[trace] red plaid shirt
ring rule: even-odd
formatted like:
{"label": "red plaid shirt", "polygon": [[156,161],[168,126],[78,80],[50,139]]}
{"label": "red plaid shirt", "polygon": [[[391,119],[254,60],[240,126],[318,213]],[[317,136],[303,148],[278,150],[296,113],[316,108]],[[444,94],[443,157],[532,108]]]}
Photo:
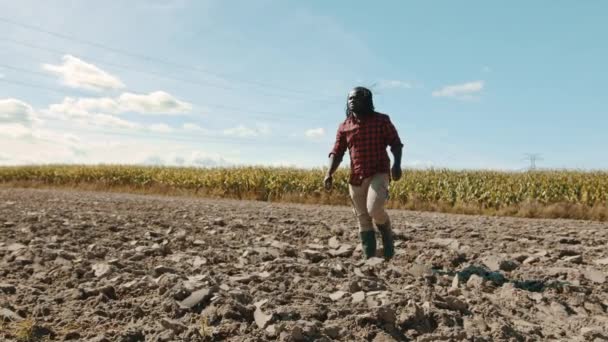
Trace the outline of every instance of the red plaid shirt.
{"label": "red plaid shirt", "polygon": [[360,185],[365,178],[372,176],[377,173],[390,173],[390,160],[387,151],[387,146],[394,148],[402,147],[403,145],[397,132],[388,115],[377,113],[373,114],[373,115],[359,119],[352,115],[347,118],[339,125],[334,146],[329,155],[333,154],[341,160],[347,148],[349,151],[351,169],[349,183],[355,185]]}

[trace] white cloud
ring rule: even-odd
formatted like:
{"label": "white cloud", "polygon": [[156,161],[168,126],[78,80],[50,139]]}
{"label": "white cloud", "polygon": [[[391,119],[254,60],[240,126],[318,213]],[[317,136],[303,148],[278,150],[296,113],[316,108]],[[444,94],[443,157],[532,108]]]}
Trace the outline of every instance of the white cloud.
{"label": "white cloud", "polygon": [[[70,133],[70,128],[57,120],[50,120],[42,123],[53,122],[53,128],[46,128],[37,124],[37,112],[29,105],[21,101],[13,99],[0,100],[2,110],[3,120],[0,124],[1,165],[46,164],[50,163],[83,164],[113,163],[124,164],[151,164],[195,166],[222,166],[235,164],[230,158],[234,157],[234,153],[205,153],[192,147],[174,144],[154,143],[153,138],[141,137],[134,135],[108,135],[97,127],[111,127],[132,129],[141,132],[151,131],[162,132],[176,131],[177,129],[163,123],[148,125],[131,122],[109,114],[91,113],[84,110],[66,113],[41,112],[41,114],[53,115],[55,119],[60,118],[72,123],[82,123],[94,129],[78,127],[78,134]],[[183,125],[189,129],[203,130],[197,124]],[[268,130],[262,125],[256,129],[261,132]],[[83,109],[89,109],[86,104]]]}
{"label": "white cloud", "polygon": [[208,153],[201,151],[195,150],[190,152],[184,151],[167,151],[163,154],[155,153],[146,154],[138,163],[147,165],[170,166],[184,166],[207,167],[212,167],[229,166],[234,164],[233,162],[229,161],[217,154]]}
{"label": "white cloud", "polygon": [[100,112],[108,114],[119,114],[129,112],[144,114],[176,114],[189,112],[192,108],[192,104],[178,100],[173,96],[163,91],[157,91],[147,94],[142,94],[124,93],[117,98],[102,97],[98,98],[79,98],[65,97],[62,103],[49,105],[49,110],[55,113],[60,113],[83,116],[95,112]]}
{"label": "white cloud", "polygon": [[[78,136],[60,131],[38,130],[33,138],[26,126],[22,128],[25,139],[16,139],[2,134],[4,125],[0,125],[0,146],[10,146],[10,149],[1,149],[0,165],[46,164],[51,163],[80,164],[130,164],[134,165],[149,164],[161,165],[202,166],[225,166],[235,164],[234,153],[214,151],[210,152],[202,151],[195,147],[184,146],[180,144],[164,143],[151,143],[147,141],[139,141],[134,137],[108,136],[99,137],[94,133],[80,132]],[[12,126],[8,131],[13,135],[17,135],[15,130]]]}
{"label": "white cloud", "polygon": [[224,134],[229,135],[244,137],[251,136],[257,136],[258,134],[256,130],[243,126],[245,125],[240,125],[238,126],[233,128],[227,129],[224,130]]}
{"label": "white cloud", "polygon": [[11,98],[0,100],[0,124],[9,124],[16,123],[20,124],[29,125],[34,121],[34,111],[30,105],[22,101]]}
{"label": "white cloud", "polygon": [[43,64],[42,68],[47,71],[61,77],[64,84],[73,88],[79,88],[97,91],[121,89],[125,87],[124,83],[117,77],[110,74],[92,64],[83,61],[71,55],[66,55],[62,57],[63,63],[59,65]]}
{"label": "white cloud", "polygon": [[185,160],[184,158],[180,156],[176,156],[173,161],[176,165],[180,166],[184,165],[186,161]]}
{"label": "white cloud", "polygon": [[466,83],[454,85],[449,85],[442,88],[433,92],[432,95],[435,97],[444,97],[453,98],[461,100],[467,100],[476,99],[475,95],[482,91],[484,87],[484,81],[475,81]]}
{"label": "white cloud", "polygon": [[483,66],[482,68],[482,72],[487,73],[489,73],[493,70],[488,66]]}
{"label": "white cloud", "polygon": [[198,125],[193,123],[184,123],[182,128],[185,130],[190,131],[200,131],[204,130]]}
{"label": "white cloud", "polygon": [[194,133],[199,133],[206,134],[211,135],[209,134],[214,134],[214,132],[208,129],[206,129],[202,127],[197,124],[191,123],[184,123],[182,126],[182,130],[187,132]]}
{"label": "white cloud", "polygon": [[15,139],[28,138],[32,137],[32,129],[20,123],[9,123],[7,124],[0,124],[0,137],[7,137]]}
{"label": "white cloud", "polygon": [[[31,130],[27,135],[10,140],[5,140],[0,133],[0,144],[7,144],[11,146],[11,150],[6,152],[3,160],[0,160],[0,164],[7,165],[36,164],[61,163],[71,163],[81,161],[88,157],[88,151],[94,144],[86,141],[80,137],[69,133],[62,133],[46,129],[40,129],[36,128]],[[115,151],[115,155],[119,154]]]}
{"label": "white cloud", "polygon": [[313,129],[309,129],[304,132],[305,136],[312,139],[317,139],[322,137],[325,135],[325,131],[324,128],[317,128]]}
{"label": "white cloud", "polygon": [[79,118],[74,118],[76,122],[87,125],[99,126],[103,126],[113,128],[139,129],[143,128],[140,124],[119,118],[118,117],[106,114],[91,114],[90,116]]}
{"label": "white cloud", "polygon": [[61,104],[52,104],[49,106],[49,110],[55,113],[61,113],[76,116],[88,116],[92,112],[100,112],[114,114],[120,113],[120,107],[117,101],[111,98],[106,97],[98,98],[84,98],[78,99],[70,97],[66,97]]}
{"label": "white cloud", "polygon": [[218,166],[227,166],[232,164],[232,163],[217,155],[211,155],[204,153],[200,151],[193,151],[187,159],[187,163],[197,166],[209,166],[213,167]]}
{"label": "white cloud", "polygon": [[224,134],[226,135],[242,137],[255,137],[263,135],[268,135],[271,131],[269,126],[265,124],[259,124],[254,128],[250,128],[243,125],[240,125],[236,127],[224,130]]}
{"label": "white cloud", "polygon": [[74,134],[68,133],[62,133],[46,129],[37,128],[32,130],[32,136],[35,140],[31,141],[39,141],[39,142],[56,144],[73,148],[80,146],[84,146],[88,145],[80,137]]}
{"label": "white cloud", "polygon": [[63,134],[62,136],[65,141],[69,143],[77,144],[81,142],[81,139],[77,136],[73,134],[69,134],[69,133],[67,134]]}
{"label": "white cloud", "polygon": [[141,94],[125,93],[120,96],[118,101],[123,112],[133,112],[151,114],[175,114],[188,112],[192,110],[192,105],[186,102],[182,102],[166,92],[162,91],[156,91],[149,94]]}
{"label": "white cloud", "polygon": [[20,152],[17,152],[6,153],[2,159],[0,159],[0,165],[50,164],[53,163],[67,163],[72,162],[75,154],[73,149],[66,147],[60,147],[56,145],[27,142],[26,141],[11,145]]}
{"label": "white cloud", "polygon": [[267,135],[270,134],[271,130],[269,125],[267,124],[257,124],[256,126],[259,133],[263,135]]}
{"label": "white cloud", "polygon": [[156,155],[150,155],[143,160],[142,164],[146,165],[161,166],[165,163],[164,162],[162,158],[160,156]]}
{"label": "white cloud", "polygon": [[37,130],[34,130],[34,127],[43,122],[33,108],[28,104],[15,98],[9,98],[0,100],[0,137],[7,137],[13,139],[33,139],[37,138]]}
{"label": "white cloud", "polygon": [[158,147],[152,146],[143,147],[137,144],[134,148],[129,148],[129,153],[132,159],[127,163],[155,165],[174,166],[184,166],[207,167],[224,166],[233,165],[234,161],[227,159],[218,153],[208,152],[196,149],[182,148],[175,146]]}
{"label": "white cloud", "polygon": [[376,83],[376,89],[399,89],[397,88],[405,89],[409,89],[413,88],[413,84],[410,82],[403,81],[397,80],[381,80]]}
{"label": "white cloud", "polygon": [[139,129],[143,126],[134,122],[122,119],[114,115],[109,114],[89,112],[79,108],[67,108],[62,104],[56,104],[50,106],[48,110],[41,111],[42,114],[49,118],[56,120],[61,120],[88,126],[113,128],[132,129]]}
{"label": "white cloud", "polygon": [[[60,134],[44,129],[40,128],[40,124],[45,123],[37,117],[39,116],[30,105],[22,101],[14,99],[5,99],[0,101],[0,140],[7,139],[7,140],[0,142],[0,146],[6,147],[4,152],[20,154],[14,149],[13,144],[21,142],[26,143],[50,143],[75,144],[77,137],[72,135]],[[2,158],[6,161],[10,158]]]}
{"label": "white cloud", "polygon": [[[50,105],[48,110],[41,112],[50,117],[92,126],[102,126],[116,128],[139,129],[145,128],[141,124],[119,118],[115,115],[129,112],[133,112],[141,114],[175,114],[189,111],[192,107],[189,103],[183,102],[163,91],[159,91],[148,94],[139,94],[125,93],[116,98],[105,97],[93,98],[77,98],[67,97],[60,103]],[[166,133],[174,130],[164,124],[150,125],[148,129],[155,132],[162,132]]]}
{"label": "white cloud", "polygon": [[170,133],[174,131],[171,127],[166,124],[162,123],[157,123],[159,124],[153,124],[149,126],[148,127],[149,130],[153,132],[166,133]]}
{"label": "white cloud", "polygon": [[431,168],[435,165],[432,161],[428,160],[412,160],[410,161],[406,161],[405,164],[408,168],[409,167],[416,169],[426,169]]}
{"label": "white cloud", "polygon": [[[35,164],[57,162],[62,162],[72,155],[85,155],[87,151],[83,150],[88,144],[79,137],[73,134],[63,133],[41,128],[36,126],[29,127],[22,124],[0,124],[0,146],[11,146],[4,154],[3,158],[0,158],[0,164],[8,165],[25,164]],[[57,157],[58,159],[52,160]]]}
{"label": "white cloud", "polygon": [[190,1],[186,0],[148,0],[144,2],[144,3],[147,8],[158,10],[173,10],[182,8],[186,6],[186,4]]}

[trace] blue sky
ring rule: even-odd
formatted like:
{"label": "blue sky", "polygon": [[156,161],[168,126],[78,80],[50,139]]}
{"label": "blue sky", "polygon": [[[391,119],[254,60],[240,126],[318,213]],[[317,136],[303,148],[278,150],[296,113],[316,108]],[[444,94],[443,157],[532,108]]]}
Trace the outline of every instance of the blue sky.
{"label": "blue sky", "polygon": [[406,145],[403,164],[407,167],[435,167],[518,170],[526,168],[525,153],[541,153],[540,168],[608,169],[607,105],[608,45],[603,42],[608,34],[606,1],[425,2],[421,1],[219,1],[160,0],[110,1],[2,1],[0,25],[0,164],[49,163],[148,163],[174,165],[224,165],[243,164],[324,167],[339,123],[343,119],[346,94],[354,85],[372,86],[377,110],[390,115]]}

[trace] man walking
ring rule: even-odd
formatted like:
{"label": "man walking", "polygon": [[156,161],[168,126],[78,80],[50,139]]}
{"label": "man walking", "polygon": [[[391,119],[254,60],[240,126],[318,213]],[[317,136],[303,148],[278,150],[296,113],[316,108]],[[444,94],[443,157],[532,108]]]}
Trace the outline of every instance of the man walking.
{"label": "man walking", "polygon": [[[334,146],[329,155],[329,168],[324,180],[324,185],[327,190],[331,189],[333,182],[332,176],[339,166],[348,147],[350,158],[349,192],[358,221],[360,237],[364,253],[366,258],[374,257],[376,252],[376,240],[374,228],[374,223],[381,234],[385,258],[390,260],[394,255],[394,245],[390,219],[385,209],[385,203],[388,198],[388,188],[391,180],[398,181],[402,176],[401,161],[403,145],[397,132],[388,115],[382,114],[375,111],[371,91],[363,87],[357,87],[349,92],[346,110],[346,119],[339,125]],[[387,151],[389,145],[394,158],[394,165],[390,168],[390,161]]]}

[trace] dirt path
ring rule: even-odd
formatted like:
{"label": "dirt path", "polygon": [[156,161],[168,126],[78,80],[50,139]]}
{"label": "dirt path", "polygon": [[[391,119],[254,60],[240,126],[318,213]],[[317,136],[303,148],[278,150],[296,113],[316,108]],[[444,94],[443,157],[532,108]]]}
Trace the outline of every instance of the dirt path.
{"label": "dirt path", "polygon": [[130,341],[314,341],[408,341],[466,340],[487,341],[517,340],[608,341],[608,224],[561,220],[534,220],[391,211],[398,246],[396,259],[386,264],[381,258],[362,262],[353,212],[348,208],[236,201],[48,190],[0,189],[0,323],[0,340],[15,340],[18,334],[55,340]]}

